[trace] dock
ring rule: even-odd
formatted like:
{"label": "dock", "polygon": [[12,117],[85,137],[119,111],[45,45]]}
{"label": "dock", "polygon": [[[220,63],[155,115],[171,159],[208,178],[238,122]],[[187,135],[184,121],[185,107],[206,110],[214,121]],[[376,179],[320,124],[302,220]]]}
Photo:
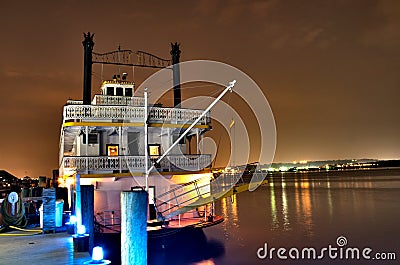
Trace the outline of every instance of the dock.
{"label": "dock", "polygon": [[72,237],[65,232],[54,233],[50,234],[43,234],[20,236],[16,236],[22,232],[12,231],[7,233],[3,233],[0,237],[0,265],[13,264],[17,265],[36,264],[44,265],[65,264],[82,264],[86,261],[92,260],[88,252],[74,252]]}

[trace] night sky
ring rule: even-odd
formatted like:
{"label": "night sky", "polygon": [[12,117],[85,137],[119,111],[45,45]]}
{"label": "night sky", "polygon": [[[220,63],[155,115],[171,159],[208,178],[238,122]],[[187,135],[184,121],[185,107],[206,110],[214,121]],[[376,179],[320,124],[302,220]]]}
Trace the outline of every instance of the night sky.
{"label": "night sky", "polygon": [[[400,158],[400,1],[345,0],[327,1],[318,0],[302,1],[239,1],[157,1],[112,1],[10,1],[1,3],[0,79],[1,83],[0,115],[1,119],[0,142],[0,167],[19,177],[45,175],[50,176],[52,169],[58,168],[58,145],[63,106],[68,98],[82,99],[83,59],[82,32],[95,32],[95,52],[114,51],[119,43],[123,48],[150,52],[164,58],[169,58],[170,42],[181,42],[181,60],[208,59],[227,63],[244,71],[261,87],[271,106],[275,117],[277,132],[277,147],[274,162],[352,158],[374,158],[381,159]],[[96,92],[100,81],[99,68],[94,67],[92,92]]]}

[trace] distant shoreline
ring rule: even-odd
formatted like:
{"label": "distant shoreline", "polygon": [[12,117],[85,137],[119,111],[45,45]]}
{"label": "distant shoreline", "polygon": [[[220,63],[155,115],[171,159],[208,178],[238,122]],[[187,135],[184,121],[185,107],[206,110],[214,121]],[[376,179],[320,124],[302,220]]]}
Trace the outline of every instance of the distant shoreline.
{"label": "distant shoreline", "polygon": [[[394,177],[400,177],[400,167],[387,167],[385,168],[376,168],[348,169],[336,170],[322,171],[324,170],[316,171],[280,172],[268,172],[266,179],[271,182],[279,182],[283,180],[286,182],[303,181],[309,179],[314,181],[316,180],[327,181],[325,180],[334,181],[339,181],[354,180],[354,178],[364,178],[375,177],[371,180],[390,180]],[[247,183],[251,181],[252,177],[252,174],[243,174],[242,178],[243,182]]]}
{"label": "distant shoreline", "polygon": [[323,171],[285,172],[275,172],[267,174],[267,178],[276,180],[280,179],[291,180],[289,179],[295,180],[296,178],[303,179],[307,178],[318,179],[324,180],[328,178],[333,181],[335,178],[339,178],[344,179],[342,177],[350,178],[359,177],[377,177],[378,181],[387,178],[387,177],[400,176],[400,167],[388,167],[386,168],[380,168],[358,169],[351,169],[335,170]]}

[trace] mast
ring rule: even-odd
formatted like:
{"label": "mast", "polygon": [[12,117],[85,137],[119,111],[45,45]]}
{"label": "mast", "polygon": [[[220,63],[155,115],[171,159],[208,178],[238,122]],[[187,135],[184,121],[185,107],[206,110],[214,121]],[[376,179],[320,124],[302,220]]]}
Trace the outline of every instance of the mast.
{"label": "mast", "polygon": [[[94,44],[93,38],[95,34],[87,33],[83,33],[84,39],[82,43],[84,47],[84,69],[83,92],[83,105],[91,105],[91,85],[92,63],[92,52]],[[81,229],[82,225],[81,195],[80,172],[75,175],[76,202],[75,200],[75,212],[77,219],[77,232],[79,235],[79,230]],[[88,132],[89,134],[88,126],[85,127],[86,153],[86,168],[88,168],[87,160],[88,152]]]}
{"label": "mast", "polygon": [[94,35],[89,32],[87,33],[88,34],[84,33],[84,39],[82,43],[84,47],[84,70],[83,91],[83,105],[90,105],[91,103],[91,86],[92,64],[92,53],[94,45],[94,43],[93,39]]}
{"label": "mast", "polygon": [[144,125],[144,129],[145,135],[144,133],[145,141],[145,191],[148,192],[149,186],[149,178],[148,163],[149,159],[148,150],[148,108],[148,97],[147,88],[145,88],[144,95],[145,106]]}
{"label": "mast", "polygon": [[173,81],[174,101],[174,107],[176,108],[180,108],[181,106],[181,100],[180,79],[180,68],[179,64],[180,60],[180,54],[181,52],[179,48],[180,44],[176,42],[175,43],[171,43],[171,50],[170,54],[172,55],[173,71]]}

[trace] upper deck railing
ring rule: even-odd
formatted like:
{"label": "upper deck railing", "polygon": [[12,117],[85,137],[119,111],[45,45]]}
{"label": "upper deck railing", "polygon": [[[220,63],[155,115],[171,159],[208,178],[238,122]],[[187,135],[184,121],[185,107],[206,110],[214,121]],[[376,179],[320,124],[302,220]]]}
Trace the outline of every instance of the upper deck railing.
{"label": "upper deck railing", "polygon": [[[120,170],[134,172],[144,172],[145,164],[145,156],[64,156],[61,165],[62,169],[67,169],[74,170],[78,172],[87,171],[111,171]],[[167,155],[156,167],[156,169],[161,172],[194,171],[198,171],[210,166],[211,164],[211,155],[201,154],[193,154],[191,155]],[[150,162],[154,161],[159,157],[155,156],[150,156]]]}
{"label": "upper deck railing", "polygon": [[117,96],[97,95],[95,95],[92,102],[93,105],[111,105],[116,106],[114,105],[134,106],[138,106],[143,107],[145,103],[143,97],[137,97]]}
{"label": "upper deck railing", "polygon": [[[145,107],[133,106],[115,106],[93,105],[68,105],[64,107],[63,118],[63,122],[74,120],[83,120],[87,121],[94,120],[122,120],[125,122],[144,122]],[[157,107],[149,107],[149,123],[164,123],[185,124],[193,121],[201,115],[203,111],[201,110]],[[209,114],[206,114],[199,122],[199,124],[207,125],[210,121]]]}

